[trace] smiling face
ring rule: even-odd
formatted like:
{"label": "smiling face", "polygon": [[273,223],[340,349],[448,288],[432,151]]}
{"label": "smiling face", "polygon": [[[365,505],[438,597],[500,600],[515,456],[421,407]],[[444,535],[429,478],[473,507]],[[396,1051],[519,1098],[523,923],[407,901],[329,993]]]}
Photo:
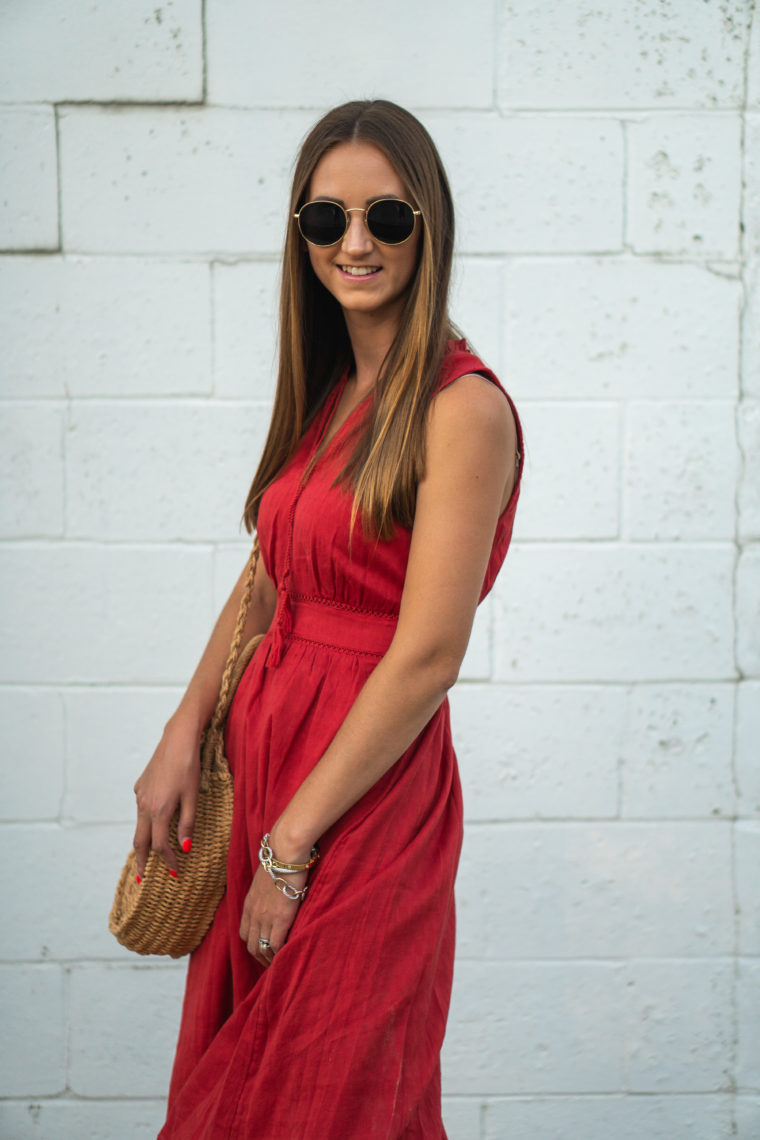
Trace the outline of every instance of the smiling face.
{"label": "smiling face", "polygon": [[347,231],[341,241],[330,247],[307,246],[314,273],[343,308],[347,321],[360,320],[370,317],[374,320],[399,320],[405,297],[416,270],[422,228],[419,217],[413,234],[405,243],[395,246],[385,245],[376,240],[366,227],[363,212],[370,202],[379,198],[399,198],[417,207],[395,169],[383,153],[371,143],[347,142],[336,145],[323,156],[315,168],[309,183],[306,200],[329,199],[351,210]]}

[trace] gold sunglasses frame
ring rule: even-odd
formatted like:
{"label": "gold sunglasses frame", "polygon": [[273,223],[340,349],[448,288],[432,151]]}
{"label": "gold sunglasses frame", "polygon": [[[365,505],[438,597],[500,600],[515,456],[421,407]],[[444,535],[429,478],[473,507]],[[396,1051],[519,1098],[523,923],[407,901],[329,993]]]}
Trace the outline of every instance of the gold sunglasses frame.
{"label": "gold sunglasses frame", "polygon": [[[416,229],[417,217],[422,217],[421,210],[415,210],[411,204],[403,199],[395,197],[377,199],[364,208],[347,208],[337,201],[326,199],[317,199],[303,204],[297,213],[292,216],[297,221],[299,232],[306,242],[316,248],[330,248],[342,241],[348,231],[350,222],[348,215],[352,212],[361,212],[364,216],[364,224],[372,239],[380,244],[394,248],[403,245],[413,236]],[[367,217],[369,210],[383,202],[400,202],[409,207],[413,215],[413,227],[408,237],[399,242],[384,242],[373,234],[368,224]],[[320,204],[333,205],[343,211],[345,218],[345,227],[343,232],[335,241],[328,244],[323,244],[310,241],[303,232],[300,221],[300,214],[307,206]]]}

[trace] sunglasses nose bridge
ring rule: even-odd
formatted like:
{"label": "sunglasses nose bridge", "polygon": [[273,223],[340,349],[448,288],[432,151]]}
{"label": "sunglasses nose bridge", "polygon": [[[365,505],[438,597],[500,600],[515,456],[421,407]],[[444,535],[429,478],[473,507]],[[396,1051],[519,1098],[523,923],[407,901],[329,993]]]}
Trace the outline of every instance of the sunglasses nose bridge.
{"label": "sunglasses nose bridge", "polygon": [[359,207],[352,208],[344,208],[345,219],[346,227],[342,239],[342,244],[350,244],[358,240],[353,236],[357,232],[356,227],[352,224],[351,213],[358,213],[362,216],[358,232],[361,237],[361,244],[365,246],[367,242],[372,240],[372,236],[367,225],[367,210]]}

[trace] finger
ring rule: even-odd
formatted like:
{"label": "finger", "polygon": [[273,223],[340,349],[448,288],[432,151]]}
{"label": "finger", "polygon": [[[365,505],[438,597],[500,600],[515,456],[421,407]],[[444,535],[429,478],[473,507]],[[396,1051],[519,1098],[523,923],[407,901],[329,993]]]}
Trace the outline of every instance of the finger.
{"label": "finger", "polygon": [[176,858],[169,842],[169,816],[163,815],[153,819],[152,840],[152,849],[160,856],[167,866],[169,873],[175,878],[179,877]]}
{"label": "finger", "polygon": [[151,833],[151,824],[150,817],[142,813],[138,813],[138,818],[133,842],[133,846],[136,854],[137,870],[140,880],[144,875],[150,847]]}
{"label": "finger", "polygon": [[191,792],[187,792],[182,798],[180,804],[180,812],[177,830],[179,845],[186,854],[191,850],[193,832],[198,795],[197,787]]}
{"label": "finger", "polygon": [[259,931],[255,937],[251,937],[248,942],[248,950],[257,961],[264,967],[268,967],[273,959],[273,954],[270,947],[266,947],[261,945],[259,938],[270,940],[270,935],[264,934]]}
{"label": "finger", "polygon": [[290,930],[295,913],[292,917],[286,920],[280,919],[273,924],[272,932],[269,936],[270,942],[270,948],[273,955],[277,954],[281,950],[285,944]]}

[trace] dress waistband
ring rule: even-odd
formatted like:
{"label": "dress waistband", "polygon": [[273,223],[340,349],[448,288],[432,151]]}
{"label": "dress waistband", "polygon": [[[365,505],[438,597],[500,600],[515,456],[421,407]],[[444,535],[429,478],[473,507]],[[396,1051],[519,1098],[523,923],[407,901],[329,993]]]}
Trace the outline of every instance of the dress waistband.
{"label": "dress waistband", "polygon": [[291,595],[292,628],[285,634],[286,640],[292,638],[303,639],[335,649],[381,657],[389,648],[397,625],[398,615],[354,607],[330,599]]}

